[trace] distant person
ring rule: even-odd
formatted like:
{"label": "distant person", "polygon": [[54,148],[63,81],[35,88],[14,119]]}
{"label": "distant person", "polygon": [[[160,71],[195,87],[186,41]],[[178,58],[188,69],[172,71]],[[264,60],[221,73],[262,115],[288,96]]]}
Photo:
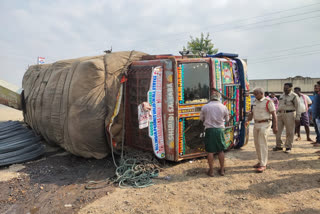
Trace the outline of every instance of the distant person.
{"label": "distant person", "polygon": [[270,93],[270,98],[273,102],[276,110],[278,109],[279,101],[275,95],[275,93],[273,92]]}
{"label": "distant person", "polygon": [[214,153],[217,153],[220,164],[219,175],[223,176],[225,172],[224,163],[224,152],[227,148],[225,141],[224,128],[225,130],[225,122],[229,120],[229,113],[227,107],[220,103],[220,94],[214,91],[210,98],[210,102],[202,107],[200,115],[200,119],[205,127],[205,148],[208,153],[207,159],[208,159],[209,170],[208,170],[207,174],[212,177],[214,176],[213,169]]}
{"label": "distant person", "polygon": [[[309,107],[309,118],[311,122],[312,120],[312,124],[314,124],[314,120],[312,114],[312,108],[315,104],[314,103],[314,99],[316,96],[318,92],[317,84],[314,85],[313,97],[313,101],[312,99],[313,104]],[[310,144],[314,144],[317,142],[313,142]]]}
{"label": "distant person", "polygon": [[254,142],[258,159],[259,162],[252,167],[256,168],[256,171],[261,173],[266,170],[268,158],[268,148],[267,141],[268,135],[270,131],[271,125],[272,124],[273,133],[276,134],[278,130],[277,125],[277,121],[276,110],[273,102],[268,98],[264,97],[263,88],[256,88],[253,92],[255,99],[253,106],[252,112],[249,117],[249,122],[254,118],[254,127],[253,132],[254,138]]}
{"label": "distant person", "polygon": [[318,93],[318,87],[316,83],[314,86],[314,90],[313,95],[317,95]]}
{"label": "distant person", "polygon": [[264,97],[269,98],[271,98],[269,96],[269,92],[265,91],[267,92],[264,92]]}
{"label": "distant person", "polygon": [[299,107],[299,112],[301,113],[300,122],[301,123],[296,124],[296,127],[295,132],[296,132],[298,136],[296,140],[297,141],[301,140],[300,131],[300,127],[301,125],[305,127],[305,129],[307,137],[307,141],[312,141],[311,137],[310,139],[310,135],[309,120],[308,109],[312,103],[311,99],[308,96],[301,93],[301,89],[300,87],[296,87],[295,86],[294,91],[299,97],[300,104]]}
{"label": "distant person", "polygon": [[316,86],[315,89],[315,93],[313,101],[312,110],[312,116],[315,130],[316,134],[316,141],[314,145],[316,147],[320,147],[320,129],[319,125],[320,115],[320,81],[318,81]]}
{"label": "distant person", "polygon": [[301,115],[299,111],[299,99],[298,95],[293,92],[292,91],[292,83],[285,83],[284,86],[284,93],[280,96],[279,101],[279,107],[277,113],[278,131],[276,135],[276,147],[273,148],[273,151],[276,151],[283,150],[282,146],[283,144],[281,137],[284,127],[286,130],[286,137],[285,146],[286,150],[285,151],[286,153],[290,153],[292,148],[294,138],[295,128],[295,123],[300,123],[300,115]]}

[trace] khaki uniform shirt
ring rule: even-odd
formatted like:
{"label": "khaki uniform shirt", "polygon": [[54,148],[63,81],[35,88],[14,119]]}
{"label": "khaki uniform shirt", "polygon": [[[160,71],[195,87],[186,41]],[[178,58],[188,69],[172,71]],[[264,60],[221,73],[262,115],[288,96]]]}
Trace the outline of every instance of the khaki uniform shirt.
{"label": "khaki uniform shirt", "polygon": [[[269,120],[273,119],[272,118],[271,112],[275,111],[275,107],[273,101],[269,98],[263,97],[263,98],[259,100],[257,99],[254,101],[253,106],[252,113],[253,111],[253,119],[256,121]],[[268,109],[267,106],[267,102],[268,104]]]}
{"label": "khaki uniform shirt", "polygon": [[282,111],[285,111],[292,110],[296,111],[296,120],[300,120],[301,112],[300,113],[299,103],[299,99],[298,95],[291,91],[287,96],[284,92],[284,94],[280,95],[279,102],[278,112],[282,113]]}

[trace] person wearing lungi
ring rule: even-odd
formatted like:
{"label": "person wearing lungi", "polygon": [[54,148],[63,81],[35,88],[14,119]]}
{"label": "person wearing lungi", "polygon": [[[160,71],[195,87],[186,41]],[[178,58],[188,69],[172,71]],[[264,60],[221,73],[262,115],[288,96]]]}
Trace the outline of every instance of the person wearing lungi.
{"label": "person wearing lungi", "polygon": [[296,140],[297,141],[301,140],[300,131],[300,127],[301,125],[305,127],[305,129],[307,137],[307,141],[312,141],[312,139],[310,137],[309,118],[308,110],[310,106],[312,103],[311,99],[308,96],[301,93],[301,88],[299,87],[295,87],[294,90],[294,92],[298,95],[300,104],[299,103],[300,113],[301,111],[300,123],[296,125],[296,132],[298,136]]}
{"label": "person wearing lungi", "polygon": [[273,133],[276,134],[278,129],[277,126],[277,121],[276,110],[273,102],[271,99],[264,96],[264,90],[261,88],[255,88],[253,93],[256,98],[252,106],[252,111],[248,119],[250,121],[254,118],[254,129],[253,127],[254,142],[258,160],[259,162],[252,167],[256,168],[256,171],[261,173],[266,170],[268,158],[268,149],[267,140],[270,130],[272,124]]}
{"label": "person wearing lungi", "polygon": [[221,96],[218,92],[214,91],[210,97],[210,102],[202,107],[200,115],[200,119],[205,127],[205,149],[208,154],[207,158],[208,160],[209,169],[207,173],[209,176],[213,177],[214,175],[213,169],[214,153],[218,154],[218,157],[220,165],[219,173],[222,177],[225,173],[224,164],[224,152],[227,148],[225,141],[225,136],[224,132],[225,126],[225,122],[229,120],[229,112],[226,106],[223,105],[220,101]]}
{"label": "person wearing lungi", "polygon": [[279,101],[279,105],[277,113],[278,131],[276,135],[276,147],[273,148],[273,151],[283,151],[282,147],[283,143],[281,137],[284,127],[286,130],[286,137],[285,146],[286,150],[283,152],[288,153],[290,153],[292,148],[294,138],[295,128],[295,124],[299,124],[300,122],[300,118],[301,114],[299,111],[299,99],[298,95],[293,92],[292,91],[292,83],[285,83],[284,86],[284,93],[280,96]]}

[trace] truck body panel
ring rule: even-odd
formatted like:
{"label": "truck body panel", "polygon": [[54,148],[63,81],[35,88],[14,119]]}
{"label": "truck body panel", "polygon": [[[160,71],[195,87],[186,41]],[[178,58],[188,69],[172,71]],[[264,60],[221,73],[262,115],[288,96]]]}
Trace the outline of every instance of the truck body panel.
{"label": "truck body panel", "polygon": [[[249,106],[247,105],[248,99],[246,96],[249,89],[246,72],[243,65],[245,62],[237,59],[211,58],[186,58],[170,56],[148,56],[147,58],[132,63],[129,69],[125,88],[126,92],[125,101],[126,123],[125,127],[126,131],[125,137],[127,145],[145,150],[153,151],[158,158],[162,158],[173,161],[178,161],[207,155],[204,148],[204,129],[200,120],[200,114],[202,106],[208,103],[211,93],[215,90],[220,92],[223,97],[221,101],[228,109],[231,115],[230,120],[226,122],[226,126],[225,133],[226,143],[229,148],[238,147],[245,145],[248,138],[248,131],[246,117]],[[139,128],[139,122],[141,122],[141,115],[139,119],[139,108],[142,108],[142,103],[149,103],[151,107],[150,114],[142,120],[149,120],[146,126],[144,121],[144,126]]]}

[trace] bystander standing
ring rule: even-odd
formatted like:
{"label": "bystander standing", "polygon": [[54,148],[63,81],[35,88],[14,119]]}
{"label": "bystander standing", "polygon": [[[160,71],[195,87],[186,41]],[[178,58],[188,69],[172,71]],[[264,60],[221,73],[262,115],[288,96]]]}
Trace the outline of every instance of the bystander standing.
{"label": "bystander standing", "polygon": [[316,92],[314,96],[312,108],[312,116],[315,130],[316,134],[316,141],[314,144],[315,147],[320,147],[320,129],[319,125],[320,115],[320,81],[318,81],[316,86],[315,88]]}
{"label": "bystander standing", "polygon": [[227,148],[225,142],[225,137],[224,132],[225,126],[225,122],[229,120],[229,113],[227,107],[223,105],[220,101],[220,96],[219,92],[214,91],[211,95],[210,99],[211,101],[207,104],[202,107],[200,116],[200,120],[202,120],[205,127],[205,148],[208,153],[207,157],[208,161],[209,169],[207,173],[209,176],[213,177],[214,175],[213,169],[214,153],[217,153],[220,164],[219,175],[223,176],[225,172],[224,163],[224,152]]}
{"label": "bystander standing", "polygon": [[300,122],[301,123],[297,123],[296,126],[295,132],[297,135],[298,136],[296,140],[297,141],[301,140],[300,131],[300,127],[301,125],[305,127],[306,134],[307,138],[307,141],[312,141],[312,139],[310,137],[309,118],[308,109],[312,103],[311,99],[308,96],[301,93],[301,89],[300,87],[296,87],[295,86],[294,91],[299,97],[299,112],[301,113]]}
{"label": "bystander standing", "polygon": [[276,97],[274,92],[271,92],[270,94],[270,98],[273,102],[276,110],[278,109],[279,102],[277,98],[278,97]]}
{"label": "bystander standing", "polygon": [[279,101],[279,107],[277,113],[278,131],[276,135],[276,147],[273,148],[273,151],[279,151],[284,149],[282,147],[283,143],[281,137],[284,127],[286,130],[286,137],[285,146],[286,150],[285,151],[286,153],[290,153],[292,148],[294,136],[295,127],[295,123],[300,123],[300,115],[301,115],[299,111],[299,99],[298,95],[293,92],[292,91],[292,83],[285,83],[284,86],[284,93],[280,96]]}
{"label": "bystander standing", "polygon": [[263,88],[255,88],[253,93],[256,99],[253,104],[252,112],[249,116],[249,122],[253,117],[254,121],[254,127],[253,132],[254,138],[254,142],[259,163],[253,166],[257,172],[262,172],[267,169],[268,153],[268,149],[267,140],[270,130],[272,124],[273,133],[276,134],[278,129],[277,126],[277,119],[275,107],[273,102],[268,98],[264,97]]}

